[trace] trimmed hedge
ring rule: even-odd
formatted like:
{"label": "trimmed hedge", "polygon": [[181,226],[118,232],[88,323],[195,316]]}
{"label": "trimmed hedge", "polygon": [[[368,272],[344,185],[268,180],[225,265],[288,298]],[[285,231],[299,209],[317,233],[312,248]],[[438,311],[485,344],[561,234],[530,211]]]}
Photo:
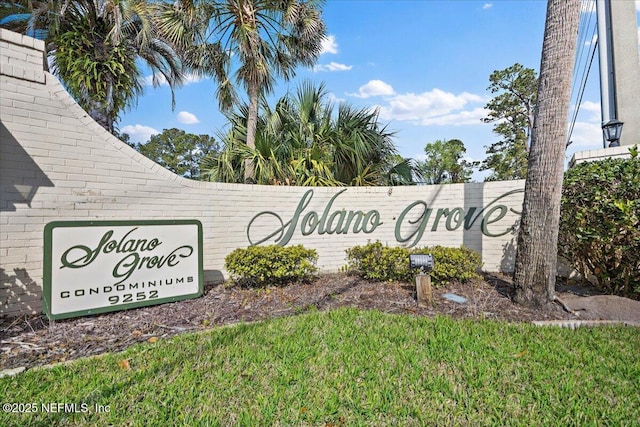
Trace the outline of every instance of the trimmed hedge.
{"label": "trimmed hedge", "polygon": [[318,256],[314,249],[307,249],[300,245],[283,247],[275,245],[267,246],[252,246],[245,249],[236,249],[225,257],[225,267],[235,281],[246,285],[259,286],[309,280],[317,270],[316,264]]}
{"label": "trimmed hedge", "polygon": [[443,286],[450,282],[464,283],[480,279],[478,271],[483,265],[479,254],[463,246],[456,248],[439,246],[416,248],[390,247],[378,241],[362,246],[356,246],[346,250],[347,256],[347,270],[353,271],[365,279],[380,281],[391,281],[412,282],[420,270],[410,270],[408,259],[410,254],[429,253],[433,255],[435,263],[434,270],[430,272],[432,282],[435,287]]}
{"label": "trimmed hedge", "polygon": [[610,159],[579,164],[565,173],[564,179],[558,242],[559,255],[566,259],[584,278],[590,278],[595,286],[608,293],[638,298],[640,294],[640,160],[637,156],[637,148],[632,147],[632,159]]}

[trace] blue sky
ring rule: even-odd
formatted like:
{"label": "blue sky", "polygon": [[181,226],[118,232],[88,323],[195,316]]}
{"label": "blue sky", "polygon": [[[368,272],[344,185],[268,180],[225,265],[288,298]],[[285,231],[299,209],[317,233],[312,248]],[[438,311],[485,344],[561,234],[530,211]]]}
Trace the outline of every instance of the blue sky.
{"label": "blue sky", "polygon": [[[483,124],[480,119],[486,116],[485,105],[492,95],[486,90],[491,72],[519,63],[539,71],[546,7],[546,0],[498,0],[490,1],[458,0],[441,1],[431,0],[328,0],[322,12],[329,35],[315,69],[299,68],[294,79],[277,85],[272,98],[277,99],[306,79],[324,83],[336,102],[347,102],[359,107],[379,107],[381,123],[396,131],[396,146],[403,157],[424,158],[424,145],[439,139],[460,139],[465,143],[469,160],[483,160],[486,156],[486,146],[496,141],[491,124]],[[133,142],[146,142],[151,134],[175,127],[190,133],[216,135],[226,124],[215,99],[215,87],[212,81],[194,79],[176,91],[176,108],[172,111],[170,91],[166,85],[154,88],[149,84],[135,107],[120,117],[119,128],[130,135]],[[567,151],[567,160],[577,151],[602,147],[600,120],[598,68],[596,55],[571,139],[573,143]],[[592,39],[588,37],[590,29],[585,27],[585,37],[578,46],[586,57]],[[583,22],[595,21],[595,14],[584,11]],[[475,173],[474,179],[480,181],[485,174]],[[640,1],[636,1],[636,8],[640,13]]]}

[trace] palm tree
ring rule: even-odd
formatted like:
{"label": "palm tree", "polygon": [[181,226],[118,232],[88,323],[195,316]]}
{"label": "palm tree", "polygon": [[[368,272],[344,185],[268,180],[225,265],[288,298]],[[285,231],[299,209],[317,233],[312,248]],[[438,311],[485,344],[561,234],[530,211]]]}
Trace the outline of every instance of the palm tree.
{"label": "palm tree", "polygon": [[261,114],[257,120],[256,147],[252,149],[246,145],[248,106],[244,106],[236,112],[226,115],[231,125],[228,133],[222,139],[227,142],[225,149],[216,157],[209,158],[202,168],[208,171],[210,179],[231,182],[241,182],[244,174],[238,170],[248,158],[255,166],[255,178],[257,183],[312,186],[361,185],[394,185],[411,183],[415,170],[411,162],[398,156],[393,141],[394,133],[379,125],[377,112],[365,108],[357,109],[347,104],[341,104],[336,115],[327,90],[323,84],[316,86],[309,82],[302,82],[295,95],[287,94],[277,102],[273,110],[262,96],[261,100]]}
{"label": "palm tree", "polygon": [[[289,161],[293,155],[292,148],[284,138],[274,139],[272,132],[276,132],[273,122],[268,122],[271,115],[259,117],[258,129],[255,147],[251,148],[246,145],[247,134],[246,119],[249,106],[243,105],[237,111],[226,113],[229,124],[228,132],[219,132],[219,139],[224,142],[224,149],[204,159],[201,166],[202,176],[211,181],[238,183],[244,182],[244,168],[248,160],[254,165],[254,178],[257,184],[281,184],[294,185],[293,173]],[[268,111],[266,105],[264,111]]]}
{"label": "palm tree", "polygon": [[160,9],[156,3],[143,0],[122,1],[112,0],[60,0],[43,2],[23,0],[12,3],[12,7],[6,10],[7,15],[1,23],[5,27],[44,39],[53,72],[57,75],[70,93],[91,116],[106,129],[113,133],[116,120],[122,111],[133,104],[142,90],[141,73],[137,62],[140,58],[154,71],[154,75],[162,75],[172,88],[182,81],[181,63],[175,52],[166,41],[161,38],[157,26],[157,14]]}
{"label": "palm tree", "polygon": [[251,148],[246,144],[248,107],[245,103],[235,111],[226,114],[229,125],[229,131],[220,134],[220,139],[225,142],[225,148],[218,154],[205,159],[201,168],[210,180],[226,182],[244,182],[244,169],[249,160],[254,167],[254,179],[257,184],[284,185],[322,186],[341,185],[333,176],[329,154],[324,145],[315,143],[307,135],[321,135],[324,131],[320,129],[313,130],[313,125],[309,123],[304,124],[297,118],[298,109],[293,98],[287,95],[278,101],[273,109],[268,104],[264,96],[260,97],[262,114],[258,117],[255,147]]}
{"label": "palm tree", "polygon": [[[322,0],[230,0],[214,2],[184,0],[175,2],[164,9],[162,31],[176,46],[180,46],[185,58],[185,64],[195,71],[213,77],[218,83],[217,95],[221,109],[226,112],[239,103],[231,79],[245,88],[248,98],[248,110],[246,125],[246,144],[251,149],[256,149],[256,135],[260,95],[271,93],[277,77],[288,80],[295,75],[295,67],[299,65],[312,66],[321,52],[321,44],[327,33],[321,15]],[[247,158],[244,167],[245,182],[255,182],[255,164]],[[232,66],[236,66],[235,75],[231,76]]]}
{"label": "palm tree", "polygon": [[416,185],[416,180],[422,180],[422,174],[417,165],[414,159],[408,158],[404,158],[399,155],[393,155],[388,157],[388,161],[386,163],[386,167],[384,167],[380,185],[386,186]]}
{"label": "palm tree", "polygon": [[555,282],[557,267],[557,247],[566,137],[574,60],[580,12],[580,0],[549,0],[547,10],[535,117],[531,143],[521,223],[518,235],[514,277],[516,292],[515,299],[520,303],[531,306],[543,306],[554,300]]}

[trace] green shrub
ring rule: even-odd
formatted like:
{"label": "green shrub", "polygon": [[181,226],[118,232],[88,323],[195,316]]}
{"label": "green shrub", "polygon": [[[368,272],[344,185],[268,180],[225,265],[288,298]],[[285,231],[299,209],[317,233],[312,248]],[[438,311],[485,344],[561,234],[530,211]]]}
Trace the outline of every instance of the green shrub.
{"label": "green shrub", "polygon": [[361,277],[377,281],[388,281],[393,280],[406,282],[411,281],[415,274],[409,270],[408,261],[410,250],[406,248],[398,247],[391,247],[384,245],[381,242],[377,241],[363,246],[356,246],[346,250],[347,258],[347,269],[358,273]]}
{"label": "green shrub", "polygon": [[388,281],[393,280],[405,282],[412,282],[419,271],[409,269],[408,258],[410,254],[423,253],[433,254],[435,263],[434,270],[430,272],[433,284],[437,287],[445,285],[450,282],[458,282],[463,283],[481,278],[478,272],[482,265],[481,256],[475,252],[463,246],[456,248],[438,246],[417,248],[389,247],[378,241],[362,246],[356,246],[347,250],[347,269],[355,272],[364,278],[379,281]]}
{"label": "green shrub", "polygon": [[424,248],[419,252],[424,253],[431,253],[434,257],[435,264],[434,269],[431,274],[433,282],[437,285],[452,282],[457,282],[464,283],[481,279],[481,277],[478,273],[482,266],[482,260],[480,255],[467,247],[461,246],[457,248],[438,246],[428,248]]}
{"label": "green shrub", "polygon": [[640,288],[640,160],[634,155],[631,159],[608,159],[601,161],[582,163],[567,171],[564,178],[558,243],[559,255],[566,259],[583,276],[595,279],[594,285],[607,292],[625,296],[639,296]]}
{"label": "green shrub", "polygon": [[267,246],[252,246],[245,249],[236,249],[225,257],[225,267],[235,281],[255,286],[262,286],[270,284],[280,284],[295,281],[302,281],[310,279],[317,270],[315,263],[318,257],[317,252],[313,249],[307,249],[300,245],[283,247],[276,245]]}

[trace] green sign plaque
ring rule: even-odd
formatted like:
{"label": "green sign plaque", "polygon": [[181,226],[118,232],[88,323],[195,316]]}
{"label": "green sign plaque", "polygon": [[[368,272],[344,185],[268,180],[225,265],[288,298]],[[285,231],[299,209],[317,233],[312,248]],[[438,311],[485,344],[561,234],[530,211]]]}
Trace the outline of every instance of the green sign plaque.
{"label": "green sign plaque", "polygon": [[203,293],[202,224],[196,220],[143,220],[139,221],[63,221],[50,223],[45,226],[44,237],[44,281],[43,285],[44,311],[51,320],[81,316],[151,305],[198,297]]}

